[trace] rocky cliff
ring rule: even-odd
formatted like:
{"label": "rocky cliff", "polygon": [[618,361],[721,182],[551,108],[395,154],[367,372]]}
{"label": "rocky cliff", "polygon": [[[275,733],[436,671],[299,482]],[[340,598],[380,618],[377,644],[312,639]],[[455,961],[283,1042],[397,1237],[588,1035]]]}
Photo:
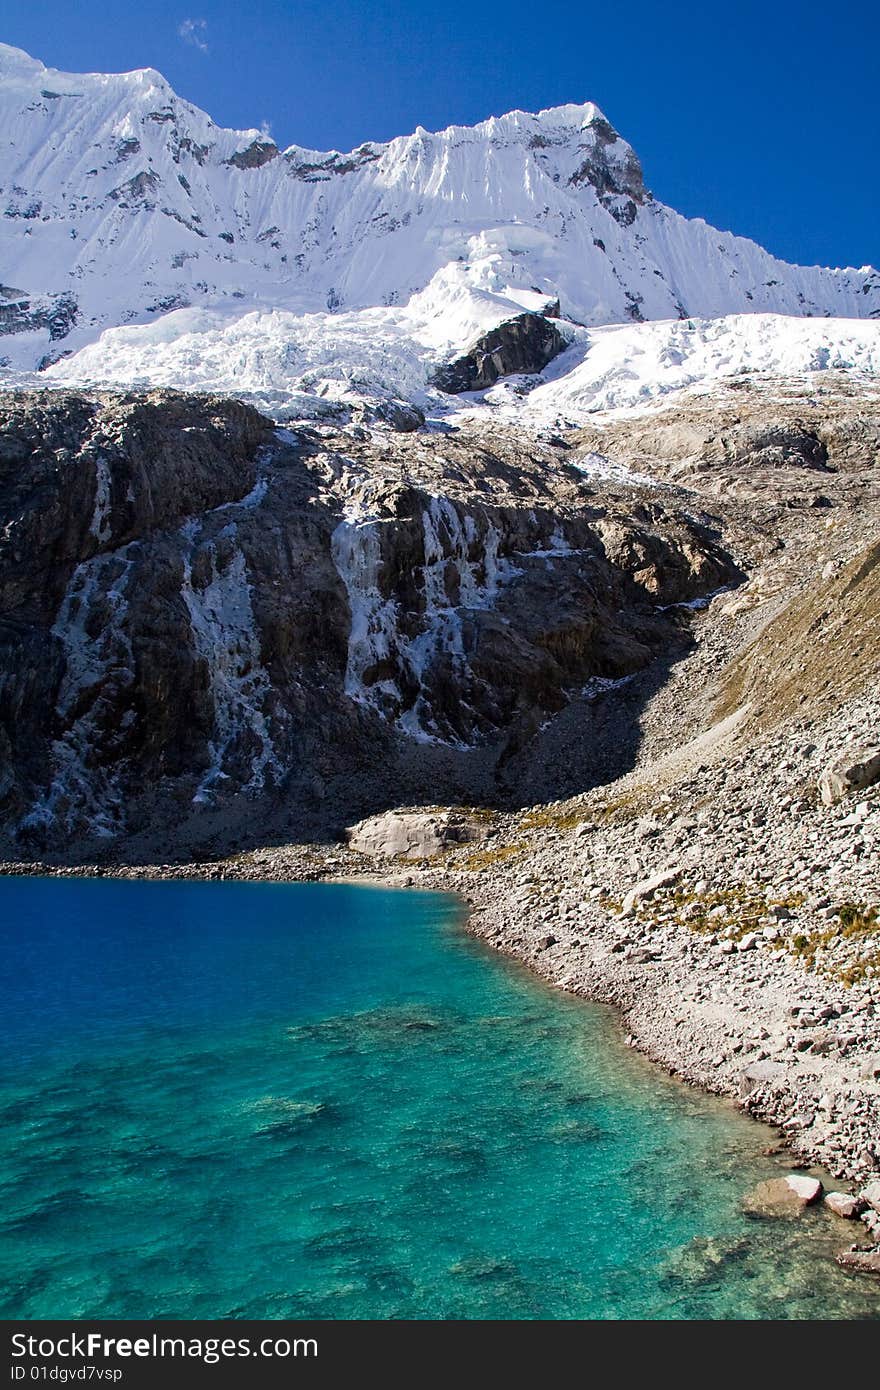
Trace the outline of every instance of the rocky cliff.
{"label": "rocky cliff", "polygon": [[384,424],[282,428],[239,401],[173,393],[10,392],[0,400],[0,797],[10,853],[110,851],[167,831],[167,851],[278,836],[331,835],[363,814],[406,803],[522,805],[578,792],[623,774],[640,755],[643,706],[660,707],[676,665],[692,646],[692,617],[709,603],[725,605],[744,635],[732,646],[725,620],[715,624],[692,694],[693,708],[729,714],[747,703],[767,728],[807,701],[833,702],[869,678],[877,663],[869,545],[876,541],[878,408],[843,374],[828,373],[805,389],[731,387],[660,411],[598,419],[590,428],[538,434],[462,415],[457,424],[396,431]]}
{"label": "rocky cliff", "polygon": [[[557,445],[469,431],[398,436],[388,431],[284,431],[239,402],[166,393],[82,396],[47,392],[11,394],[2,400],[0,496],[4,527],[0,555],[0,741],[4,824],[19,846],[36,849],[119,839],[137,830],[185,823],[198,836],[276,819],[306,832],[376,806],[423,797],[427,785],[446,799],[517,800],[532,777],[528,752],[544,725],[575,702],[588,711],[595,691],[669,657],[688,643],[675,608],[740,578],[709,517],[696,517],[674,496],[600,496]],[[590,777],[589,740],[571,754],[582,776]]]}

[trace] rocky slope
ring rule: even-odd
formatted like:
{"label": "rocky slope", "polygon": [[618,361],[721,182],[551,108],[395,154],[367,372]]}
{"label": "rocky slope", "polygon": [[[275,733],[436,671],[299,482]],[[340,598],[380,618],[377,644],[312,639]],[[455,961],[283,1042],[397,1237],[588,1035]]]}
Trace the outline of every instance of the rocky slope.
{"label": "rocky slope", "polygon": [[[327,835],[367,812],[425,799],[507,808],[574,794],[621,776],[644,754],[679,742],[684,722],[673,698],[683,669],[693,672],[687,723],[697,729],[749,707],[749,726],[764,733],[807,707],[823,713],[856,696],[876,675],[876,472],[880,406],[855,394],[846,375],[829,373],[806,391],[730,388],[724,395],[552,435],[528,434],[463,416],[458,426],[400,431],[360,425],[282,430],[240,402],[170,393],[67,395],[56,391],[11,393],[0,402],[0,541],[2,814],[9,851],[116,854],[136,836],[148,858],[160,825],[182,846],[209,849],[250,838]],[[700,608],[726,614],[687,660]],[[647,739],[645,720],[671,703],[669,715]]]}

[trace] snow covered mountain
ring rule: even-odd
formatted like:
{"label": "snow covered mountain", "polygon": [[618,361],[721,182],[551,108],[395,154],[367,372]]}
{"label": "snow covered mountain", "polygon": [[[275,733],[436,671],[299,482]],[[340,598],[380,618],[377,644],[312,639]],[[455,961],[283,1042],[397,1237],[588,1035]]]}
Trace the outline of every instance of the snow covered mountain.
{"label": "snow covered mountain", "polygon": [[[415,400],[425,395],[434,366],[465,348],[475,336],[523,311],[559,311],[562,336],[580,347],[564,358],[581,364],[595,326],[669,320],[659,336],[685,342],[677,321],[756,313],[765,317],[762,341],[789,352],[791,333],[774,315],[861,320],[880,315],[880,277],[874,269],[834,270],[788,266],[747,240],[680,216],[650,196],[636,155],[594,105],[568,105],[532,115],[517,111],[470,128],[425,131],[344,154],[278,148],[263,132],[222,130],[150,69],[119,75],[71,75],[47,68],[19,50],[0,45],[1,361],[10,372],[50,368],[44,380],[159,383],[249,392],[281,414],[316,413],[312,403],[367,395]],[[877,330],[817,323],[795,337],[806,345],[805,368],[833,358],[876,371]],[[739,337],[739,318],[725,332]]]}
{"label": "snow covered mountain", "polygon": [[[272,835],[331,830],[377,808],[425,798],[531,805],[618,775],[639,741],[595,701],[646,674],[630,714],[688,646],[688,616],[757,573],[749,604],[761,602],[767,557],[846,563],[874,526],[880,363],[880,278],[875,271],[788,267],[748,241],[683,218],[650,197],[636,155],[593,105],[567,106],[330,154],[277,146],[261,131],[223,131],[152,72],[72,77],[0,46],[0,382],[60,389],[0,392],[0,832],[16,854],[171,827],[202,847],[215,835],[251,836],[257,812]],[[85,385],[173,388],[166,393],[78,391]],[[320,428],[278,429],[279,421],[311,421]]]}

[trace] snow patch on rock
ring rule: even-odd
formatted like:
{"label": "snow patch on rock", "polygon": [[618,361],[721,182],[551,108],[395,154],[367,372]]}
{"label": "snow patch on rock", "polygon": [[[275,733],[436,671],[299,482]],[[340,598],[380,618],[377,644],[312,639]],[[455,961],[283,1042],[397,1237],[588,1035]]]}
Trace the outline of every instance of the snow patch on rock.
{"label": "snow patch on rock", "polygon": [[347,696],[394,720],[400,730],[418,741],[460,743],[442,730],[433,711],[429,686],[432,667],[439,657],[450,660],[460,677],[468,665],[463,631],[466,614],[491,606],[500,588],[519,572],[511,561],[499,555],[500,532],[488,518],[483,528],[469,513],[462,518],[450,499],[433,496],[421,517],[423,564],[415,569],[420,575],[418,613],[403,613],[400,599],[383,586],[383,522],[373,516],[351,513],[337,525],[332,538],[332,557],[348,593],[351,615],[345,687]]}
{"label": "snow patch on rock", "polygon": [[[227,780],[226,761],[245,752],[251,773],[241,786],[250,794],[263,790],[269,778],[279,780],[284,774],[270,735],[264,706],[271,695],[271,682],[261,662],[260,646],[254,618],[246,563],[242,550],[235,545],[235,526],[231,523],[218,537],[233,545],[232,554],[221,563],[215,541],[198,542],[199,523],[188,523],[183,533],[192,545],[184,559],[181,593],[189,615],[195,650],[206,666],[213,709],[213,731],[208,743],[210,762],[193,799],[194,805],[212,805],[223,782]],[[197,549],[207,554],[209,577],[204,585],[193,582],[193,559]]]}
{"label": "snow patch on rock", "polygon": [[[72,721],[62,737],[51,745],[52,782],[21,822],[20,830],[43,830],[60,824],[69,834],[79,830],[100,838],[112,838],[124,826],[125,812],[120,786],[118,764],[96,765],[93,751],[101,721],[115,708],[134,679],[134,662],[131,642],[124,623],[128,610],[128,586],[137,547],[136,542],[110,555],[98,556],[79,565],[73,573],[51,632],[63,645],[66,666],[55,709],[60,721]],[[124,725],[135,720],[133,709],[123,715]]]}

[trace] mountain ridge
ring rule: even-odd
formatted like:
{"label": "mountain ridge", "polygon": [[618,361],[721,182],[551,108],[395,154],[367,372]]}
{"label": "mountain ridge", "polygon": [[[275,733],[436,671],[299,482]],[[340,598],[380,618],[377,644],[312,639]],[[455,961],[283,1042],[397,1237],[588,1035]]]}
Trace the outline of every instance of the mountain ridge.
{"label": "mountain ridge", "polygon": [[260,130],[228,131],[182,98],[151,68],[120,75],[60,73],[15,50],[0,47],[0,112],[9,141],[0,148],[0,243],[5,267],[0,318],[5,366],[27,372],[95,342],[106,329],[151,323],[180,308],[217,310],[229,315],[274,308],[298,315],[400,308],[435,287],[434,320],[466,306],[445,346],[463,348],[470,337],[509,316],[511,303],[528,312],[547,299],[560,299],[564,317],[586,326],[754,312],[868,318],[880,312],[880,277],[875,270],[790,267],[749,240],[682,217],[650,195],[636,153],[593,103],[554,106],[536,114],[517,111],[479,123],[365,143],[347,154],[278,146]]}

